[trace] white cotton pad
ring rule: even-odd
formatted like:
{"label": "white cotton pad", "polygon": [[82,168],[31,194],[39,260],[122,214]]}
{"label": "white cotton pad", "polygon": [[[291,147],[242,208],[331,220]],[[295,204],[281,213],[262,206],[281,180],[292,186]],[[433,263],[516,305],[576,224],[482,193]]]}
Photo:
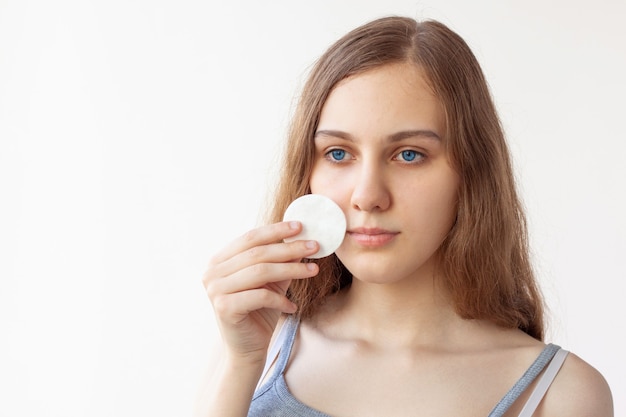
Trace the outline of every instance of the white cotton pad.
{"label": "white cotton pad", "polygon": [[319,251],[308,257],[314,259],[323,258],[333,253],[342,244],[346,231],[346,219],[344,214],[340,207],[330,198],[316,194],[308,194],[294,200],[288,207],[285,212],[283,220],[288,221],[296,220],[302,223],[302,230],[298,235],[285,239],[285,242],[290,242],[296,240],[314,240],[318,242],[320,246]]}

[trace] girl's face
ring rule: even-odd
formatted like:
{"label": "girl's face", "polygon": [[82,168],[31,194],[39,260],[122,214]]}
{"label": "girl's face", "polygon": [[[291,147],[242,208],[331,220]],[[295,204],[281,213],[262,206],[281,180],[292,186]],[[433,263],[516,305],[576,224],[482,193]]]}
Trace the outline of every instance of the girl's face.
{"label": "girl's face", "polygon": [[311,192],[331,197],[343,210],[347,219],[347,235],[336,254],[356,279],[368,282],[387,283],[427,275],[432,277],[436,253],[455,221],[459,178],[449,163],[442,141],[446,133],[443,109],[437,98],[431,92],[419,68],[410,64],[393,64],[369,71],[344,80],[332,91],[323,108],[315,138],[316,155],[310,182]]}

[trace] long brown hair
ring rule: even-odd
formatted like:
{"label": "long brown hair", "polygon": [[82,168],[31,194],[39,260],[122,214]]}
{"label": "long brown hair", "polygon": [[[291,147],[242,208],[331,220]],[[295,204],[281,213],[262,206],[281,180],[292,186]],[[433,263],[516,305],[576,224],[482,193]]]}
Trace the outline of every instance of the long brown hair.
{"label": "long brown hair", "polygon": [[[344,78],[392,63],[411,62],[424,70],[430,86],[443,105],[446,118],[446,137],[444,141],[451,164],[461,177],[456,222],[439,251],[443,283],[451,295],[457,313],[464,318],[488,320],[505,327],[518,328],[540,340],[544,339],[543,301],[535,280],[529,257],[525,216],[517,194],[508,150],[500,122],[481,68],[467,44],[457,34],[441,23],[434,21],[417,22],[413,19],[401,17],[386,17],[370,22],[351,31],[328,49],[314,66],[304,87],[290,127],[281,174],[269,220],[273,222],[280,221],[287,206],[294,199],[309,192],[309,183],[314,157],[314,136],[322,108],[332,89]],[[304,317],[312,315],[328,296],[350,284],[351,276],[334,254],[317,261],[321,273],[313,280],[294,280],[287,294],[299,307],[299,314]]]}

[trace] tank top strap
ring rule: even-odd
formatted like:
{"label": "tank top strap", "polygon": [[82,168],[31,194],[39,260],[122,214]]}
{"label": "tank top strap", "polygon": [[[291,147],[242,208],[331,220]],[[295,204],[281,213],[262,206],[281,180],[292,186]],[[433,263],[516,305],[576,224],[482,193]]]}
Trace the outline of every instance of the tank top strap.
{"label": "tank top strap", "polygon": [[518,417],[531,417],[546,393],[551,384],[554,380],[569,353],[567,350],[559,349],[539,380],[523,408]]}
{"label": "tank top strap", "polygon": [[558,351],[560,350],[560,346],[549,343],[522,376],[493,409],[489,415],[489,417],[501,417],[537,377],[550,362]]}
{"label": "tank top strap", "polygon": [[275,375],[282,375],[284,372],[290,357],[292,348],[296,337],[298,328],[300,323],[299,318],[293,315],[289,315],[284,324],[284,330],[283,339],[280,344],[280,349],[276,364]]}
{"label": "tank top strap", "polygon": [[[255,390],[259,393],[273,384],[279,376],[283,374],[290,357],[291,351],[297,332],[299,325],[299,319],[295,316],[291,315],[286,317],[277,336],[268,352],[265,365],[258,383]],[[264,383],[266,377],[273,363],[275,364],[271,377]]]}

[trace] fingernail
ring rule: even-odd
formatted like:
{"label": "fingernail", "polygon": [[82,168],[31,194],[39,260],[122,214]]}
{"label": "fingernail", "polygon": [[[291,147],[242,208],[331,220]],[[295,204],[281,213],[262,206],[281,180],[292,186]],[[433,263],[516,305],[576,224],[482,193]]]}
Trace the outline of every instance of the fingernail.
{"label": "fingernail", "polygon": [[316,248],[316,241],[307,241],[305,245],[307,248],[312,249]]}
{"label": "fingernail", "polygon": [[308,263],[307,262],[306,267],[309,271],[314,271],[316,268],[316,264],[314,263]]}
{"label": "fingernail", "polygon": [[297,229],[299,227],[299,223],[296,221],[293,221],[289,222],[289,225],[290,229]]}

